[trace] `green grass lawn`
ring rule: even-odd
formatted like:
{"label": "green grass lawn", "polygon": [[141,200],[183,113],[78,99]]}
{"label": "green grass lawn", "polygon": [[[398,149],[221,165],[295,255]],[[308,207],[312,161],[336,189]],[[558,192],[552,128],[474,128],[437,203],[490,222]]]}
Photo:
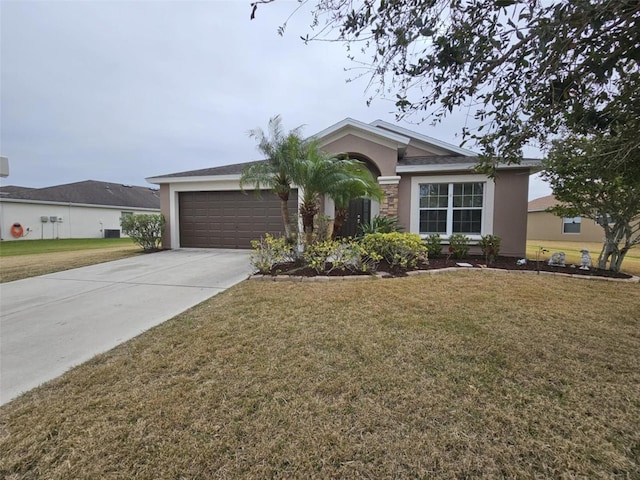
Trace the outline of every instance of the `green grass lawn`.
{"label": "green grass lawn", "polygon": [[81,239],[37,240],[0,242],[0,282],[7,282],[99,263],[121,259],[142,253],[141,248],[128,238],[119,239]]}
{"label": "green grass lawn", "polygon": [[120,247],[134,245],[133,241],[129,238],[105,239],[84,239],[34,240],[8,241],[0,242],[0,257],[60,252]]}
{"label": "green grass lawn", "polygon": [[246,281],[0,408],[0,477],[8,479],[46,479],[375,478],[640,478],[640,285],[485,271],[353,282],[299,283]]}
{"label": "green grass lawn", "polygon": [[[542,254],[542,258],[548,260],[553,252],[565,251],[567,262],[570,263],[580,264],[581,250],[586,247],[590,252],[594,265],[597,264],[597,259],[602,247],[602,243],[590,242],[547,241],[545,240],[527,240],[527,257],[535,260],[537,251],[541,248],[545,248],[549,252]],[[621,267],[623,272],[635,275],[640,275],[640,246],[635,246],[626,255]]]}

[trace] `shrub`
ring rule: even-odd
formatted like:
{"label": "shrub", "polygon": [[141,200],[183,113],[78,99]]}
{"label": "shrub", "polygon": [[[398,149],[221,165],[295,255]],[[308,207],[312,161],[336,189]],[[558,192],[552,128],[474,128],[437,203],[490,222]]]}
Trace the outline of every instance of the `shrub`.
{"label": "shrub", "polygon": [[308,246],[303,254],[304,264],[319,273],[325,272],[328,274],[335,270],[346,271],[374,272],[381,257],[374,252],[372,253],[368,252],[356,241],[346,241],[326,240],[321,242],[317,242]]}
{"label": "shrub", "polygon": [[428,235],[425,242],[429,258],[436,258],[440,256],[442,252],[441,236],[438,233]]}
{"label": "shrub", "polygon": [[377,215],[368,222],[362,223],[359,228],[362,235],[377,233],[385,233],[400,232],[404,230],[404,228],[398,224],[398,217],[382,217]]}
{"label": "shrub", "polygon": [[366,250],[364,246],[355,239],[346,243],[342,243],[337,250],[333,262],[335,267],[343,270],[345,269],[367,273],[376,272],[378,264],[382,257],[376,252]]}
{"label": "shrub", "polygon": [[250,256],[250,264],[259,272],[264,274],[271,272],[273,268],[279,264],[291,262],[297,260],[297,255],[296,246],[294,245],[284,237],[274,237],[267,233],[264,238],[257,240],[252,240],[251,245],[254,250]]}
{"label": "shrub", "polygon": [[164,231],[165,219],[162,214],[130,214],[121,217],[120,222],[123,233],[132,238],[138,245],[142,247],[145,252],[152,252],[160,249],[162,235]]}
{"label": "shrub", "polygon": [[449,238],[450,247],[450,251],[454,258],[460,259],[464,258],[468,255],[470,248],[469,242],[470,242],[469,237],[459,233],[455,233],[457,234],[452,234]]}
{"label": "shrub", "polygon": [[419,261],[426,260],[427,254],[427,249],[419,235],[410,233],[391,232],[393,233],[375,233],[365,235],[360,242],[365,251],[374,253],[385,259],[389,264],[391,268],[405,270],[409,268],[415,268]]}
{"label": "shrub", "polygon": [[318,241],[307,246],[303,254],[303,259],[306,265],[312,268],[318,273],[324,272],[326,269],[330,258],[335,255],[339,244],[339,242],[332,240],[326,240],[324,241]]}
{"label": "shrub", "polygon": [[483,235],[480,240],[479,245],[485,258],[486,263],[489,265],[494,263],[496,258],[499,254],[501,241],[500,237],[493,235],[489,234],[487,235]]}

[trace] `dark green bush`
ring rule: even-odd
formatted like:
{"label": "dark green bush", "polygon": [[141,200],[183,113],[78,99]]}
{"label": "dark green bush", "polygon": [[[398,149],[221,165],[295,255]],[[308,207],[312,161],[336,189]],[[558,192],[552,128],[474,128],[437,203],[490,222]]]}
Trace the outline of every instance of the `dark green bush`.
{"label": "dark green bush", "polygon": [[449,238],[449,243],[450,245],[449,250],[453,257],[457,259],[465,258],[468,254],[470,249],[470,241],[469,237],[459,233],[455,233],[457,234],[452,234]]}
{"label": "dark green bush", "polygon": [[440,234],[435,233],[427,236],[425,242],[429,258],[436,258],[440,256],[442,252],[442,247]]}
{"label": "dark green bush", "polygon": [[500,243],[502,239],[496,235],[483,235],[478,243],[482,252],[484,256],[485,262],[489,265],[496,261],[497,256],[500,254]]}
{"label": "dark green bush", "polygon": [[493,264],[495,260],[499,254],[500,249],[501,237],[489,234],[487,235],[483,235],[480,240],[479,245],[485,258],[487,265]]}
{"label": "dark green bush", "polygon": [[398,224],[398,217],[387,217],[375,216],[368,222],[361,224],[359,228],[362,235],[377,233],[385,233],[400,232],[404,230],[404,228]]}
{"label": "dark green bush", "polygon": [[142,247],[145,252],[152,252],[160,249],[162,235],[164,230],[165,222],[165,217],[161,214],[132,214],[121,217],[120,222],[123,233],[132,238],[136,243]]}

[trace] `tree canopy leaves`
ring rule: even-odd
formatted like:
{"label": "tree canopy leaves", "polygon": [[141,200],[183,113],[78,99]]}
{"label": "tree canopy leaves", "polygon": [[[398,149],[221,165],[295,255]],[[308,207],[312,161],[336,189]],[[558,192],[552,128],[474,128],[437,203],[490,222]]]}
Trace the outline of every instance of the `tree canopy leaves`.
{"label": "tree canopy leaves", "polygon": [[640,161],[640,148],[630,153],[623,147],[621,137],[604,134],[587,138],[575,135],[560,141],[555,141],[545,162],[542,177],[550,183],[556,198],[561,204],[551,209],[556,214],[565,217],[579,216],[592,219],[602,226],[605,238],[604,246],[599,259],[599,268],[604,268],[609,261],[611,269],[618,272],[625,255],[632,246],[640,244],[640,176],[637,169],[627,168],[617,160],[620,155],[632,155],[631,160],[637,165]]}
{"label": "tree canopy leaves", "polygon": [[550,1],[477,0],[316,0],[313,4],[310,32],[303,40],[329,39],[346,42],[352,59],[366,66],[375,95],[394,96],[399,117],[412,113],[437,120],[460,107],[468,107],[479,124],[477,129],[463,129],[464,139],[475,139],[482,149],[484,166],[490,167],[499,161],[519,162],[524,145],[533,142],[542,146],[566,131],[584,134],[616,132],[621,124],[640,123],[640,75],[638,69],[640,54],[640,3],[636,0],[572,0]]}

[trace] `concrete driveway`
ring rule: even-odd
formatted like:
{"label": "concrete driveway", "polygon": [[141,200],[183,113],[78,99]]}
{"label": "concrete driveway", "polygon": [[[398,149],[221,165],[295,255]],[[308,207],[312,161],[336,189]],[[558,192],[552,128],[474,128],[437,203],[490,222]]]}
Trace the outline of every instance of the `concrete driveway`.
{"label": "concrete driveway", "polygon": [[0,404],[4,404],[24,392],[60,375],[69,369],[165,321],[245,279],[250,272],[249,251],[213,249],[183,249],[155,253],[2,284],[0,290]]}

